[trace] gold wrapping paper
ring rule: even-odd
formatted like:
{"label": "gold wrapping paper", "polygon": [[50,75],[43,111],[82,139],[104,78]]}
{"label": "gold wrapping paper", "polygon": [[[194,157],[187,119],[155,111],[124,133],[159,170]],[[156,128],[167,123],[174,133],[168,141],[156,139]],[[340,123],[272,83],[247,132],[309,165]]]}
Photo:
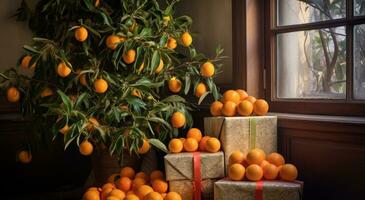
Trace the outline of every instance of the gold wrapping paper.
{"label": "gold wrapping paper", "polygon": [[222,144],[222,148],[225,154],[225,169],[228,165],[229,157],[233,151],[237,151],[238,150],[246,154],[251,148],[257,147],[263,149],[267,153],[277,151],[277,116],[252,116],[250,117],[210,117],[204,118],[204,131],[206,135],[210,135],[212,136],[219,137]]}
{"label": "gold wrapping paper", "polygon": [[[178,181],[169,181],[169,187],[170,191],[173,191],[179,193],[182,197],[183,200],[192,200],[194,199],[193,188],[193,181],[191,180],[180,180]],[[215,179],[207,179],[202,181],[202,200],[213,200],[214,198],[213,193],[214,195],[214,185]]]}
{"label": "gold wrapping paper", "polygon": [[[177,154],[168,154],[164,157],[166,177],[167,181],[186,180],[194,180],[193,165],[193,153],[179,153]],[[201,172],[202,180],[207,179],[221,178],[224,177],[224,159],[223,152],[210,153],[200,152],[201,160]]]}
{"label": "gold wrapping paper", "polygon": [[[214,199],[217,200],[255,200],[256,182],[244,181],[231,181],[223,179],[214,183]],[[302,184],[295,182],[273,181],[263,181],[263,187],[262,191],[263,195],[263,200],[302,200]]]}

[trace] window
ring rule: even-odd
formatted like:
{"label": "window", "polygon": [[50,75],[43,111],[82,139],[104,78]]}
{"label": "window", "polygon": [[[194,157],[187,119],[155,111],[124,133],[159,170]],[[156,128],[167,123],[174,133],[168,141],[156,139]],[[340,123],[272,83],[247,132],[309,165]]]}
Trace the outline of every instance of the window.
{"label": "window", "polygon": [[365,115],[365,0],[270,0],[266,7],[267,11],[266,24],[267,48],[266,52],[267,56],[265,63],[268,73],[266,85],[269,85],[266,93],[270,98],[274,111],[320,114],[353,115]]}

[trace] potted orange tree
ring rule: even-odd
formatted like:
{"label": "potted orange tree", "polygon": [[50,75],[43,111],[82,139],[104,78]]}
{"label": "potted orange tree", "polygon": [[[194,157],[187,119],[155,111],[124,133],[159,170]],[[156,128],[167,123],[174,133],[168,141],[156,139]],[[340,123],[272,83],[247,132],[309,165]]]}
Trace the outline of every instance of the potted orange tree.
{"label": "potted orange tree", "polygon": [[[40,0],[32,10],[24,0],[17,14],[19,20],[29,20],[29,24],[34,36],[32,44],[24,46],[24,55],[20,57],[17,67],[1,73],[1,87],[9,102],[19,102],[23,116],[31,120],[34,127],[37,127],[36,135],[51,140],[63,136],[65,149],[74,142],[78,145],[81,154],[87,156],[92,154],[95,146],[101,149],[109,149],[110,153],[120,157],[126,154],[136,157],[149,151],[152,146],[167,152],[165,145],[171,138],[178,136],[179,130],[191,126],[193,122],[190,112],[195,106],[187,101],[187,97],[195,95],[201,103],[205,96],[211,93],[216,100],[220,97],[213,79],[220,67],[217,63],[221,58],[222,50],[218,47],[214,58],[207,58],[192,46],[193,39],[189,31],[192,20],[189,16],[173,17],[176,0],[168,0],[163,5],[153,0],[125,0],[121,1],[103,0],[82,0],[76,1]],[[24,162],[29,162],[31,158],[30,150],[26,149],[19,154],[19,159]]]}

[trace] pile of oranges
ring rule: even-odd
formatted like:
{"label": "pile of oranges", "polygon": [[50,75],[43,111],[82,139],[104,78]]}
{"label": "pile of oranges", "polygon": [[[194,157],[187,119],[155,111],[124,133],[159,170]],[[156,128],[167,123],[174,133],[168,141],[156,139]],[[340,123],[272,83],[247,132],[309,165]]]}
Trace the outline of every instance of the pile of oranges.
{"label": "pile of oranges", "polygon": [[145,172],[140,172],[136,173],[134,169],[130,167],[125,167],[117,174],[113,174],[108,178],[108,182],[101,187],[100,188],[94,187],[87,189],[83,196],[83,200],[183,200],[179,193],[173,192],[168,192],[168,184],[164,178],[163,172],[158,170],[153,171],[149,176]]}
{"label": "pile of oranges", "polygon": [[170,141],[168,146],[170,153],[179,153],[184,151],[189,152],[202,151],[206,151],[212,153],[218,152],[219,151],[221,146],[220,142],[217,138],[208,136],[202,136],[202,134],[200,130],[196,128],[191,128],[187,133],[187,138],[175,138]]}
{"label": "pile of oranges", "polygon": [[223,95],[221,101],[216,101],[211,104],[210,109],[212,116],[223,116],[230,117],[238,115],[243,116],[249,116],[253,114],[261,116],[266,114],[269,109],[269,105],[265,100],[261,99],[257,99],[253,96],[249,96],[246,91],[241,89],[236,90],[227,90]]}
{"label": "pile of oranges", "polygon": [[252,181],[258,181],[263,179],[268,180],[273,180],[280,179],[286,181],[292,181],[296,180],[298,174],[297,169],[294,165],[290,164],[285,164],[285,160],[283,156],[275,152],[270,154],[266,156],[264,150],[257,148],[250,150],[245,156],[241,151],[236,151],[231,154],[229,158],[228,176],[230,180],[236,181],[240,181],[245,179]]}

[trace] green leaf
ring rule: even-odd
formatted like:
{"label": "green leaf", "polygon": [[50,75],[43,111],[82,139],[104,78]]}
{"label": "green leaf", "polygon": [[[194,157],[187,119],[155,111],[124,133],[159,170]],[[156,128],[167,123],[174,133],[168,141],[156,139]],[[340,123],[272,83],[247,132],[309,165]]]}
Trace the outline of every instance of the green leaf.
{"label": "green leaf", "polygon": [[148,121],[151,121],[159,124],[161,123],[165,125],[168,129],[172,130],[172,128],[170,124],[163,119],[161,118],[155,117],[152,117],[148,118]]}
{"label": "green leaf", "polygon": [[154,51],[152,58],[151,66],[152,70],[153,73],[158,66],[160,62],[160,55],[159,51]]}
{"label": "green leaf", "polygon": [[160,140],[156,139],[150,139],[148,140],[150,144],[151,144],[162,151],[166,153],[170,153],[169,152],[167,149],[167,148]]}
{"label": "green leaf", "polygon": [[28,45],[24,45],[23,48],[27,50],[36,54],[39,54],[41,52],[32,47]]}
{"label": "green leaf", "polygon": [[185,77],[184,93],[186,96],[188,94],[191,86],[191,79],[189,74],[186,74]]}
{"label": "green leaf", "polygon": [[66,109],[69,114],[72,110],[72,100],[64,93],[60,90],[57,90],[57,92],[61,98],[63,103],[66,108]]}
{"label": "green leaf", "polygon": [[211,93],[212,92],[208,91],[206,92],[199,98],[198,105],[200,105],[207,95]]}

